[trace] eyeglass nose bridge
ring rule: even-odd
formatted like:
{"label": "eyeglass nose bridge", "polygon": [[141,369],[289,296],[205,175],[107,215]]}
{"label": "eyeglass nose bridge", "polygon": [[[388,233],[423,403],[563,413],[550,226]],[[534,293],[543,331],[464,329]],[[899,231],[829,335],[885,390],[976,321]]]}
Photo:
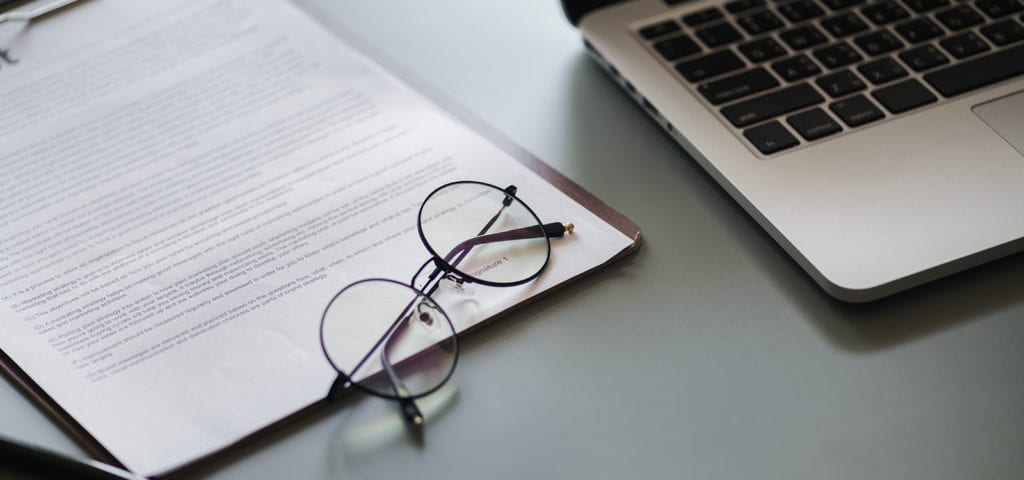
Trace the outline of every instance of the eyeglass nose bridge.
{"label": "eyeglass nose bridge", "polygon": [[457,270],[445,260],[443,258],[434,256],[433,262],[436,269],[440,271],[441,277],[455,282],[458,284],[465,284],[474,283],[472,279],[466,276]]}

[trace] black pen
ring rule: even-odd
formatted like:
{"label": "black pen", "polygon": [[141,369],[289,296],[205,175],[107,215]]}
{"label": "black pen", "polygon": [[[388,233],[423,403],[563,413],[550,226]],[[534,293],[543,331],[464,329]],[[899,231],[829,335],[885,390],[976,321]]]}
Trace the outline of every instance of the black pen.
{"label": "black pen", "polygon": [[145,478],[125,470],[93,460],[78,459],[46,449],[26,444],[8,437],[0,436],[0,466],[27,473],[31,475],[37,475],[41,478],[72,478],[86,480],[146,480]]}
{"label": "black pen", "polygon": [[[0,14],[0,23],[11,21],[31,22],[31,21],[57,11],[63,8],[76,3],[81,0],[56,0],[52,2],[28,11],[12,11]],[[9,4],[15,3],[15,1],[11,0],[9,1],[0,1],[0,9]]]}

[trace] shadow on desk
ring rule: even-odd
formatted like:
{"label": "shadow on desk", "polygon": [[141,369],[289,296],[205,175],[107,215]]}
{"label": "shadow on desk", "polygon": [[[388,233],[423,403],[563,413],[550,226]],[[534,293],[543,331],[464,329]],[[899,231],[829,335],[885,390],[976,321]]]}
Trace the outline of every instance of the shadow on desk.
{"label": "shadow on desk", "polygon": [[[358,478],[360,469],[386,460],[389,453],[399,449],[420,451],[427,447],[430,432],[428,427],[424,435],[414,435],[410,433],[394,402],[355,391],[327,404],[317,404],[277,425],[246,438],[236,445],[163,478],[169,479],[203,477],[213,474],[243,460],[265,462],[273,466],[259,472],[274,477],[275,471],[269,468],[281,468],[286,471],[302,472],[301,466],[318,473],[328,472],[331,478]],[[437,391],[416,401],[428,425],[437,424],[458,402],[458,388],[453,380]]]}
{"label": "shadow on desk", "polygon": [[889,347],[968,322],[997,314],[1001,311],[1013,309],[1020,310],[1024,302],[1021,287],[1024,283],[1024,254],[1018,253],[868,304],[845,304],[814,290],[815,286],[808,278],[800,288],[790,287],[787,292],[818,324],[819,329],[839,347],[852,351],[872,351]]}
{"label": "shadow on desk", "polygon": [[[687,192],[684,199],[698,203],[696,207],[680,202],[673,207],[680,210],[679,218],[712,218],[761,269],[787,301],[793,304],[835,346],[846,351],[868,353],[886,349],[1007,310],[1024,311],[1024,253],[1019,253],[868,304],[847,304],[834,299],[825,293],[751,217],[637,105],[595,64],[584,54],[582,46],[578,60],[569,65],[568,84],[564,86],[567,100],[565,121],[567,162],[580,165],[573,171],[576,180],[604,197],[606,191],[615,191],[615,186],[595,186],[602,178],[627,179],[649,183],[647,190],[674,188]],[[663,215],[660,219],[634,207],[634,211],[606,198],[643,227],[648,243],[666,242],[667,238],[658,238],[656,223],[665,221],[663,206],[650,209]],[[650,202],[665,201],[655,193],[647,193],[652,199],[633,200],[644,207]],[[620,135],[594,135],[595,131],[629,133]],[[644,176],[645,169],[670,178],[663,180],[656,175]],[[599,174],[599,169],[619,170],[613,175]],[[694,214],[695,207],[706,211]]]}

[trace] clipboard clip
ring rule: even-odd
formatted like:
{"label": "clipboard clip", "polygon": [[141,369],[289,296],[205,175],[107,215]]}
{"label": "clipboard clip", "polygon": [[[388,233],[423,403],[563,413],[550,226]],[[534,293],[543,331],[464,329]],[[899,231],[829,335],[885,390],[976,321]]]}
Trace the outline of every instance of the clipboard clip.
{"label": "clipboard clip", "polygon": [[78,2],[82,0],[55,0],[39,7],[29,10],[21,11],[17,10],[4,13],[0,13],[0,24],[10,21],[30,22],[36,19]]}

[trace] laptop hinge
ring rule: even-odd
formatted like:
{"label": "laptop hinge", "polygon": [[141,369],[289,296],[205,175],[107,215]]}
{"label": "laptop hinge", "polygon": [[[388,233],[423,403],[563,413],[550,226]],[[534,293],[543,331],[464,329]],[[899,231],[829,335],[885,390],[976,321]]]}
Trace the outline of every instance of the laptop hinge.
{"label": "laptop hinge", "polygon": [[617,3],[623,2],[627,0],[562,0],[562,4],[565,15],[574,26],[578,24],[579,20],[588,12]]}
{"label": "laptop hinge", "polygon": [[[563,9],[570,22],[575,26],[583,16],[591,11],[617,3],[621,3],[629,0],[562,0]],[[669,6],[680,4],[692,0],[662,0]]]}

